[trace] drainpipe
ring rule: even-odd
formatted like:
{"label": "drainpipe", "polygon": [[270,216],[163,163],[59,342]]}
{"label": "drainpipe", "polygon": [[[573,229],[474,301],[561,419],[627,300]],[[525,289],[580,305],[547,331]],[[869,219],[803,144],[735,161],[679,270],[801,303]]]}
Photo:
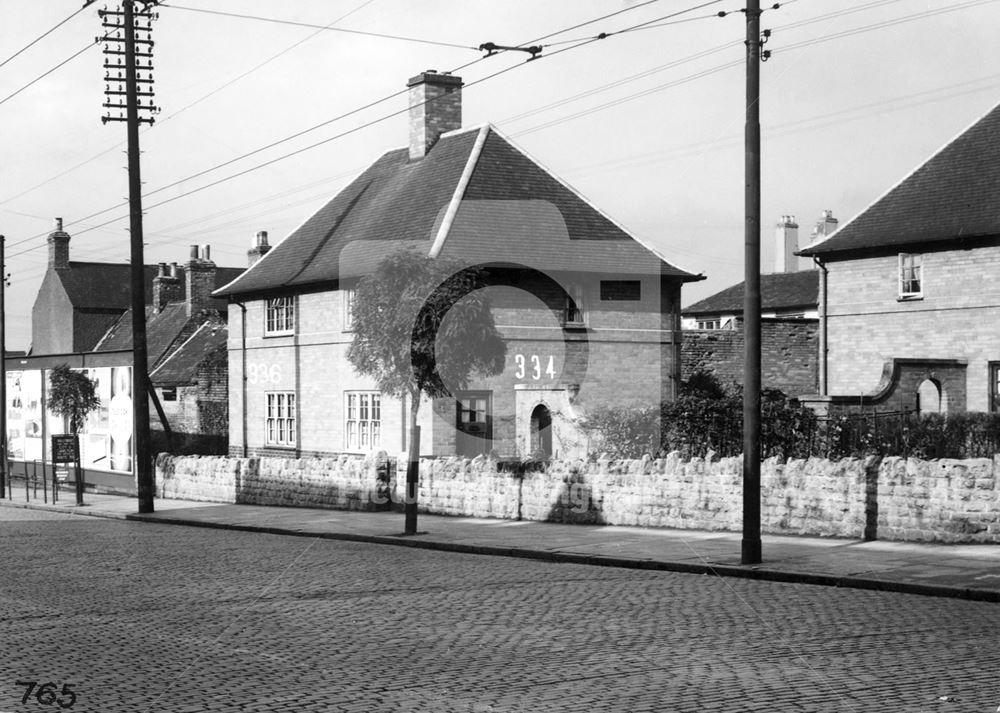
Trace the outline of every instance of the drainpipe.
{"label": "drainpipe", "polygon": [[819,316],[819,393],[824,396],[828,395],[828,372],[827,367],[828,355],[827,328],[827,293],[828,271],[819,257],[813,256],[813,260],[820,272],[819,289],[819,302],[818,306]]}
{"label": "drainpipe", "polygon": [[241,374],[241,400],[242,422],[242,458],[248,458],[248,439],[247,430],[248,426],[247,407],[247,344],[246,339],[247,311],[244,302],[233,300],[231,301],[240,307],[241,311],[241,361],[242,365]]}

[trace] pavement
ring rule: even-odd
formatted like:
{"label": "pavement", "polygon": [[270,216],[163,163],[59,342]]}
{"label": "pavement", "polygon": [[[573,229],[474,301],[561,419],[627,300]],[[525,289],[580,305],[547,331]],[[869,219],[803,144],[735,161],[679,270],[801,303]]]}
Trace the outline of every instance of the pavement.
{"label": "pavement", "polygon": [[70,513],[77,515],[413,547],[436,550],[602,566],[647,569],[896,592],[994,602],[1000,602],[1000,545],[893,542],[777,535],[762,535],[762,564],[741,565],[741,533],[597,525],[593,526],[419,514],[417,536],[403,536],[403,514],[395,512],[372,512],[210,503],[157,498],[153,513],[139,514],[135,497],[86,492],[83,506],[76,506],[73,491],[62,491],[56,504],[24,499],[14,488],[14,500],[0,499],[0,506]]}

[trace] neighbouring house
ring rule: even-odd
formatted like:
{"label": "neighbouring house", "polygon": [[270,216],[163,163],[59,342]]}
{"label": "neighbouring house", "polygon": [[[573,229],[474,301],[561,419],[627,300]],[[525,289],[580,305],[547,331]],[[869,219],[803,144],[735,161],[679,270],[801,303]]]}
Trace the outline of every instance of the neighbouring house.
{"label": "neighbouring house", "polygon": [[[793,216],[787,215],[778,222],[775,235],[775,272],[760,275],[761,303],[762,386],[779,389],[790,395],[811,394],[817,390],[818,328],[818,298],[819,272],[814,269],[802,270],[795,252],[798,248],[798,225]],[[711,372],[723,383],[742,383],[744,362],[743,306],[745,291],[741,282],[682,309],[684,336],[682,367],[684,377],[699,371]],[[838,222],[831,211],[825,211],[811,233],[813,238],[833,232]]]}
{"label": "neighbouring house", "polygon": [[237,279],[214,294],[229,298],[230,451],[235,455],[293,455],[406,450],[405,402],[379,392],[372,381],[356,374],[347,360],[355,285],[388,255],[403,248],[486,268],[494,318],[507,343],[507,366],[499,376],[475,379],[468,387],[420,408],[421,452],[430,455],[495,453],[503,456],[579,454],[587,448],[580,424],[589,411],[607,406],[652,406],[675,394],[680,375],[680,296],[682,283],[702,278],[672,266],[490,125],[461,128],[461,78],[428,71],[410,79],[409,145],[387,151],[349,185]]}
{"label": "neighbouring house", "polygon": [[[119,491],[133,491],[132,444],[130,266],[126,263],[77,262],[69,260],[70,235],[63,230],[61,218],[56,220],[56,228],[48,237],[49,263],[33,307],[32,344],[29,354],[19,357],[8,354],[6,368],[9,449],[17,473],[33,472],[50,459],[48,436],[64,432],[65,422],[48,411],[46,400],[48,370],[63,363],[86,371],[97,384],[101,405],[88,419],[81,433],[81,459],[87,484]],[[210,257],[208,247],[192,246],[191,258],[185,265],[146,265],[146,314],[148,361],[152,385],[176,439],[173,445],[183,450],[207,444],[213,452],[225,451],[228,435],[225,360],[227,303],[212,297],[212,290],[234,279],[244,269],[217,267]],[[155,408],[151,406],[151,428],[163,428]]]}
{"label": "neighbouring house", "polygon": [[[193,245],[188,261],[183,266],[159,264],[152,280],[151,297],[146,306],[146,330],[148,365],[150,380],[170,430],[175,436],[174,448],[189,450],[199,448],[213,452],[224,451],[228,432],[227,378],[224,355],[227,338],[227,304],[211,295],[213,291],[243,272],[243,268],[220,268],[211,260],[209,247]],[[92,351],[126,351],[132,349],[132,310],[127,308],[96,345]],[[151,429],[165,431],[159,414],[154,410],[150,416]]]}
{"label": "neighbouring house", "polygon": [[805,247],[799,254],[816,259],[820,265],[820,396],[813,405],[819,410],[864,406],[881,410],[916,410],[922,412],[1000,411],[1000,289],[995,280],[1000,264],[1000,105],[965,130],[839,230]]}

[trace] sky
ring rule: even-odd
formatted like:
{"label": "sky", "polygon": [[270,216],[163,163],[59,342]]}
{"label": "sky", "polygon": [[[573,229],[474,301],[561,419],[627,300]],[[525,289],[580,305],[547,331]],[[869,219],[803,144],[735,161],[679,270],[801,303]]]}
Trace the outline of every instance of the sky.
{"label": "sky", "polygon": [[[267,229],[272,245],[290,233],[382,153],[407,143],[405,81],[424,70],[453,71],[463,78],[464,126],[490,123],[673,264],[707,278],[684,287],[683,304],[689,304],[743,280],[744,194],[745,21],[739,0],[292,0],[187,0],[161,3],[153,30],[156,124],[141,131],[145,263],[187,261],[191,245],[208,245],[219,266],[242,266],[256,231]],[[791,0],[762,15],[772,56],[761,68],[762,182],[762,269],[773,269],[775,226],[782,215],[796,216],[802,246],[825,209],[846,223],[1000,101],[1000,0]],[[6,329],[8,350],[29,348],[31,308],[46,268],[46,239],[56,217],[63,218],[73,260],[127,263],[129,256],[125,124],[101,121],[104,88],[98,3],[81,10],[82,0],[0,1],[0,234],[6,235]],[[477,47],[487,42],[510,46],[541,44],[544,50],[532,62],[524,52],[501,52],[487,58]],[[61,22],[59,28],[12,56]]]}

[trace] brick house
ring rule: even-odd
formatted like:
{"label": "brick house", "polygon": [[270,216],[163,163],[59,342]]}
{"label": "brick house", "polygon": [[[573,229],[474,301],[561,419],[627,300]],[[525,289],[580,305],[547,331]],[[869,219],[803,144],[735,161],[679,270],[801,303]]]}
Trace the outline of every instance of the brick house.
{"label": "brick house", "polygon": [[805,247],[799,254],[817,259],[821,265],[820,312],[820,410],[859,403],[876,408],[927,412],[1000,411],[1000,290],[994,279],[1000,264],[1000,105],[968,128],[839,230]]}
{"label": "brick house", "polygon": [[214,294],[230,299],[229,367],[230,381],[230,450],[235,454],[319,454],[383,450],[401,453],[406,447],[406,403],[379,393],[373,383],[354,372],[347,360],[354,288],[387,255],[404,248],[487,268],[493,317],[507,342],[507,365],[501,375],[475,380],[468,388],[420,408],[421,450],[428,455],[496,452],[511,457],[539,450],[565,456],[585,449],[579,425],[589,409],[610,405],[651,405],[672,397],[680,376],[680,295],[683,282],[701,279],[666,262],[489,125],[461,128],[461,79],[428,71],[410,79],[409,146],[389,151],[239,278]]}

